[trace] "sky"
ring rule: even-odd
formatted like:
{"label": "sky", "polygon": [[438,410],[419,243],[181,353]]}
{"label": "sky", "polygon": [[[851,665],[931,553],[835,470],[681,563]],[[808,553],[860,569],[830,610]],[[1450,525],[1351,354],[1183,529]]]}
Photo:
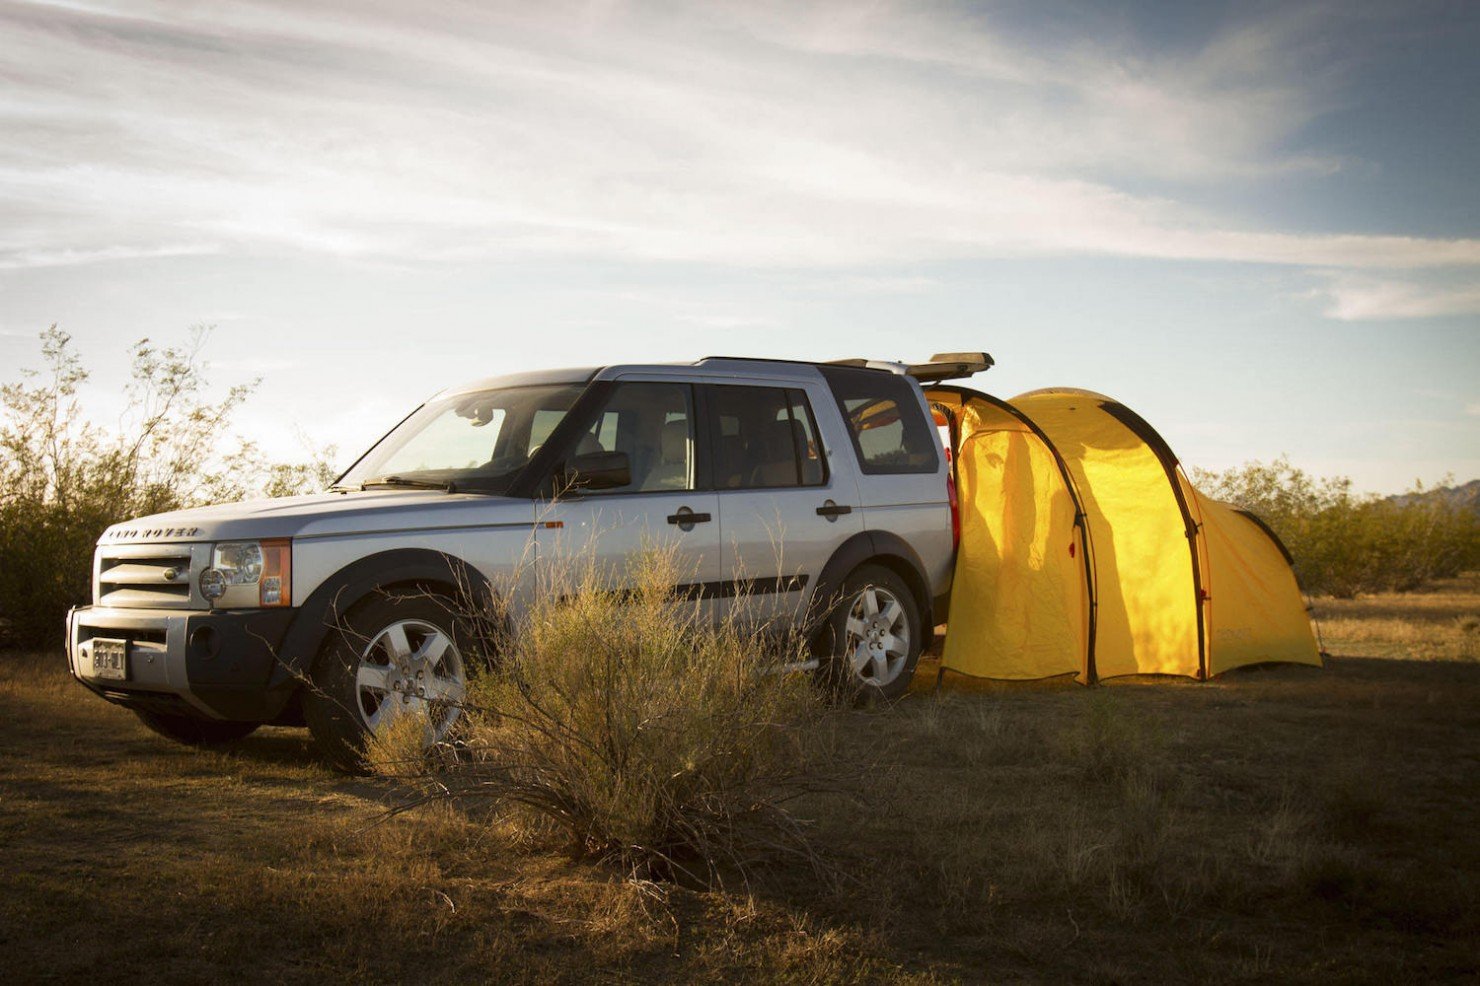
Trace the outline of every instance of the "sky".
{"label": "sky", "polygon": [[344,465],[430,394],[470,378],[544,367],[695,359],[706,355],[919,360],[939,351],[988,350],[999,364],[976,384],[1003,398],[1043,386],[1079,386],[1115,396],[1155,424],[1187,466],[1218,469],[1286,454],[1297,466],[1381,493],[1480,472],[1480,5],[1473,2],[1163,2],[519,3],[251,0],[228,3],[0,0],[0,380],[39,363],[37,334],[53,323],[71,334],[93,373],[90,408],[119,407],[131,341],[184,342],[192,325],[215,325],[206,352],[217,385],[262,379],[237,427],[285,459],[333,443]]}

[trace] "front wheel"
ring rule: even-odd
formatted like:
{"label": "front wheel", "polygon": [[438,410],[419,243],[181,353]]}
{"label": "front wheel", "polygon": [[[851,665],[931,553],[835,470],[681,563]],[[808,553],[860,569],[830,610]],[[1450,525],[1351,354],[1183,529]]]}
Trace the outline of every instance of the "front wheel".
{"label": "front wheel", "polygon": [[902,579],[890,569],[877,565],[864,565],[855,570],[844,583],[840,601],[828,619],[828,671],[832,683],[864,702],[880,699],[893,700],[907,691],[921,653],[924,639],[918,605]]}
{"label": "front wheel", "polygon": [[203,746],[219,744],[242,738],[253,732],[261,724],[254,722],[240,722],[213,720],[185,715],[175,715],[135,709],[134,713],[146,727],[158,734],[186,745]]}
{"label": "front wheel", "polygon": [[420,732],[425,748],[446,739],[460,715],[467,684],[467,672],[459,637],[459,622],[450,601],[436,595],[379,595],[355,611],[340,632],[332,633],[317,661],[303,700],[304,716],[317,745],[339,769],[357,773],[366,771],[371,737],[388,737],[393,729],[409,728]]}

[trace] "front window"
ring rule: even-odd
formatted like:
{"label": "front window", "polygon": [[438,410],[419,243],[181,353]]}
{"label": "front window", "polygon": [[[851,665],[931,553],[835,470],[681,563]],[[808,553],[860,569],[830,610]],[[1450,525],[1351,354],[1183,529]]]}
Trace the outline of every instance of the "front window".
{"label": "front window", "polygon": [[378,443],[340,481],[339,486],[352,487],[387,485],[446,487],[456,491],[503,494],[585,389],[584,383],[504,388],[456,395],[429,402]]}
{"label": "front window", "polygon": [[619,384],[587,430],[580,437],[572,453],[575,457],[599,453],[621,452],[628,457],[631,478],[629,484],[589,490],[589,493],[656,492],[688,491],[695,488],[695,456],[693,400],[691,387],[685,384],[657,382],[630,382]]}

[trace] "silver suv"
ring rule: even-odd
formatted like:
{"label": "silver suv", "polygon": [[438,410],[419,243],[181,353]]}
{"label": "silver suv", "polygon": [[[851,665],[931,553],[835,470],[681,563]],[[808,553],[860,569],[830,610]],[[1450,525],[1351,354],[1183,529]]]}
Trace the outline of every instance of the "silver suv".
{"label": "silver suv", "polygon": [[322,494],[183,510],[119,524],[104,532],[95,554],[93,603],[68,614],[70,671],[87,689],[134,710],[151,729],[189,743],[235,739],[264,723],[307,724],[330,759],[350,769],[358,763],[366,736],[411,709],[429,716],[437,736],[449,727],[474,659],[446,599],[496,595],[513,628],[541,584],[541,568],[574,555],[617,567],[643,546],[669,547],[692,577],[677,588],[721,619],[738,597],[761,618],[803,631],[814,643],[812,665],[886,698],[901,694],[945,614],[957,526],[950,463],[917,380],[966,375],[991,364],[986,354],[951,354],[919,366],[849,360],[831,365],[717,357],[680,365],[624,365],[493,377],[444,392],[414,411]]}

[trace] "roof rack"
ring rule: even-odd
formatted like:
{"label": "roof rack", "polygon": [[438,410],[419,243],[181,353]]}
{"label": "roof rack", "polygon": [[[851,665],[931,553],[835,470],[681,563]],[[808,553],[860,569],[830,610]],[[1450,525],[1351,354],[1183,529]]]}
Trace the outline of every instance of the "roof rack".
{"label": "roof rack", "polygon": [[922,382],[931,382],[968,377],[985,371],[994,365],[994,359],[986,352],[935,353],[927,362],[912,364],[869,360],[858,358],[829,361],[829,365],[879,369],[911,376]]}
{"label": "roof rack", "polygon": [[959,352],[935,354],[925,363],[908,365],[906,372],[921,382],[936,382],[944,380],[968,377],[986,371],[996,364],[993,358],[987,352]]}
{"label": "roof rack", "polygon": [[926,362],[914,364],[858,358],[849,358],[826,361],[791,360],[769,357],[708,356],[697,362],[720,361],[738,361],[780,363],[798,365],[830,365],[874,369],[913,377],[922,382],[931,382],[968,377],[985,371],[994,365],[994,359],[986,352],[937,353]]}

